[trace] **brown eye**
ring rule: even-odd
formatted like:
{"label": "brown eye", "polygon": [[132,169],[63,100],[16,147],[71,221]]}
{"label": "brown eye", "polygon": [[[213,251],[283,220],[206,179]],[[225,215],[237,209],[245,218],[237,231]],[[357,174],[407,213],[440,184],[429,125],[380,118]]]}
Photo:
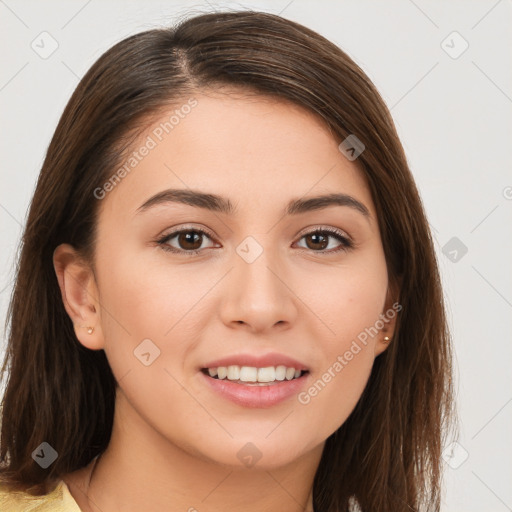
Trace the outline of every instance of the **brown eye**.
{"label": "brown eye", "polygon": [[188,250],[196,250],[200,248],[202,243],[202,235],[195,231],[185,231],[187,232],[182,232],[177,235],[178,244],[181,249]]}
{"label": "brown eye", "polygon": [[[164,236],[158,243],[164,250],[171,252],[180,253],[186,255],[192,255],[200,253],[203,249],[213,247],[211,236],[202,230],[198,229],[183,229]],[[210,246],[202,247],[202,246],[205,239],[211,242]]]}
{"label": "brown eye", "polygon": [[[337,230],[322,228],[306,234],[301,237],[301,240],[305,240],[306,244],[304,248],[312,250],[312,251],[324,254],[329,254],[348,250],[352,248],[353,244],[347,236],[345,236],[343,232]],[[334,247],[333,245],[331,241],[334,241]]]}
{"label": "brown eye", "polygon": [[321,250],[325,249],[328,245],[328,239],[329,237],[322,234],[317,233],[313,233],[305,236],[306,241],[306,245],[311,249],[316,250]]}

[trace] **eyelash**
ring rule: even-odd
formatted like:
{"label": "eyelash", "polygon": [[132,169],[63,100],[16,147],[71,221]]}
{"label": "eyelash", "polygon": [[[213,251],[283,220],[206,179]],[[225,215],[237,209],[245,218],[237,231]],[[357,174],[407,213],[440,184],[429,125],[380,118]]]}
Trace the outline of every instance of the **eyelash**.
{"label": "eyelash", "polygon": [[[354,246],[353,242],[346,237],[342,232],[334,228],[322,227],[303,234],[299,240],[309,235],[318,234],[328,234],[342,243],[337,249],[315,251],[307,248],[301,248],[320,254],[330,254],[337,253],[341,251],[347,251],[353,248]],[[204,235],[211,239],[213,238],[211,234],[199,228],[185,228],[170,233],[156,241],[164,251],[189,256],[193,256],[198,254],[205,249],[189,250],[177,249],[168,245],[167,242],[179,234],[192,232]]]}

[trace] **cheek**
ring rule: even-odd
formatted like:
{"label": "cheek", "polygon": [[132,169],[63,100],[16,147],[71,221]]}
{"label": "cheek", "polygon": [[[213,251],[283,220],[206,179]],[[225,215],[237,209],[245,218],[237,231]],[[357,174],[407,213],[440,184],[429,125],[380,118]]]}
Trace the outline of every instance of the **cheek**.
{"label": "cheek", "polygon": [[387,278],[384,268],[384,273],[380,275],[357,275],[353,274],[344,279],[338,288],[336,299],[331,306],[330,313],[333,321],[336,337],[342,345],[348,338],[353,339],[370,327],[374,326],[383,310],[387,289]]}
{"label": "cheek", "polygon": [[303,409],[302,416],[306,418],[316,417],[321,418],[321,424],[309,421],[310,434],[324,440],[335,431],[347,420],[360,398],[368,381],[374,360],[372,347],[362,345],[358,347],[352,346],[348,342],[336,355],[332,354],[328,364],[317,374],[312,378],[308,387],[298,395],[298,402]]}
{"label": "cheek", "polygon": [[325,312],[325,317],[335,335],[318,337],[317,364],[308,386],[297,398],[305,418],[317,417],[322,419],[320,426],[310,421],[311,434],[325,439],[342,425],[353,411],[363,392],[371,373],[375,357],[374,349],[377,337],[369,336],[367,330],[375,325],[381,311],[382,303],[380,289],[377,300],[369,291],[371,287],[367,289],[361,287],[356,290],[338,294],[335,308],[330,306]]}
{"label": "cheek", "polygon": [[[107,265],[106,259],[98,270],[98,280],[101,291],[102,319],[107,359],[120,388],[122,395],[145,420],[159,430],[154,421],[157,417],[160,425],[174,425],[171,430],[177,438],[187,438],[187,429],[199,429],[213,420],[200,408],[183,387],[183,366],[187,359],[187,355],[194,347],[194,333],[191,328],[195,323],[190,321],[199,300],[212,285],[207,283],[200,287],[201,276],[184,271],[184,267],[165,265],[165,258],[141,261],[136,254],[130,255],[126,254]],[[181,416],[179,422],[172,421],[177,415]]]}
{"label": "cheek", "polygon": [[[319,279],[321,292],[308,293],[308,303],[321,321],[324,335],[317,335],[317,371],[312,375],[310,384],[298,397],[298,401],[304,409],[306,415],[322,417],[321,434],[326,437],[342,425],[355,407],[362,394],[370,376],[375,357],[374,348],[379,336],[375,326],[383,310],[387,289],[387,273],[384,259],[380,260],[375,258],[371,265],[348,265],[330,274],[329,279]],[[302,293],[304,298],[308,292],[304,289]]]}
{"label": "cheek", "polygon": [[117,336],[121,330],[134,341],[134,337],[153,338],[164,341],[171,336],[173,329],[186,324],[182,320],[197,305],[205,291],[214,283],[214,276],[207,276],[207,283],[199,273],[189,271],[185,266],[167,264],[165,258],[157,253],[160,249],[146,249],[146,254],[134,251],[117,259],[109,265],[104,264],[99,273],[98,279],[101,291],[101,301],[106,314],[101,316],[107,328],[106,339],[110,339],[108,334]]}
{"label": "cheek", "polygon": [[388,287],[387,270],[384,257],[377,249],[349,257],[343,264],[336,267],[328,267],[312,272],[304,268],[297,279],[295,289],[308,308],[314,315],[318,321],[310,323],[323,325],[322,335],[319,340],[318,332],[315,337],[320,343],[325,342],[322,349],[325,354],[332,356],[334,350],[342,350],[345,343],[356,337],[366,329],[374,325],[383,311]]}
{"label": "cheek", "polygon": [[[161,385],[169,386],[169,375],[162,371],[164,367],[172,372],[184,363],[187,353],[194,345],[194,332],[184,332],[190,324],[189,316],[194,314],[197,304],[204,293],[206,285],[200,286],[200,276],[185,271],[183,267],[166,265],[165,258],[141,258],[136,251],[124,251],[123,255],[109,261],[105,257],[98,266],[98,281],[101,292],[101,320],[105,341],[105,351],[114,375],[119,379],[131,372],[131,378],[145,381],[150,380],[154,385],[154,389],[161,389]],[[157,370],[161,378],[163,372],[165,383],[155,382]],[[177,335],[181,339],[186,339],[187,343],[176,343]],[[172,354],[168,354],[172,345]]]}

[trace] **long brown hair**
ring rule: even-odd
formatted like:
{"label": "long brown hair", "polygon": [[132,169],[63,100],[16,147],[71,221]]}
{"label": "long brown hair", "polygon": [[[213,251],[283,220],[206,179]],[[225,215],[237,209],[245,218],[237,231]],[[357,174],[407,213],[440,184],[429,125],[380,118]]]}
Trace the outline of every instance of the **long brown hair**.
{"label": "long brown hair", "polygon": [[[224,86],[237,87],[297,104],[321,117],[339,142],[354,133],[367,149],[355,161],[366,178],[376,209],[391,283],[400,283],[399,302],[402,306],[391,345],[375,361],[369,381],[355,409],[341,427],[328,438],[314,482],[314,507],[317,512],[348,512],[354,499],[363,512],[427,510],[440,510],[442,479],[442,446],[449,429],[457,423],[453,398],[451,344],[435,252],[424,210],[389,111],[368,77],[341,49],[310,29],[275,15],[249,11],[200,15],[181,22],[177,27],[149,30],[124,39],[101,56],[80,82],[63,113],[49,147],[35,190],[22,240],[17,276],[8,311],[8,345],[1,375],[9,369],[3,404],[0,455],[0,477],[9,487],[38,495],[50,492],[62,476],[86,465],[108,446],[113,422],[116,383],[103,350],[91,351],[80,345],[64,308],[52,262],[53,251],[60,243],[70,243],[92,263],[99,203],[92,192],[105,183],[136,136],[161,109],[203,88]],[[44,441],[56,450],[59,456],[47,470],[35,463],[30,454]]]}

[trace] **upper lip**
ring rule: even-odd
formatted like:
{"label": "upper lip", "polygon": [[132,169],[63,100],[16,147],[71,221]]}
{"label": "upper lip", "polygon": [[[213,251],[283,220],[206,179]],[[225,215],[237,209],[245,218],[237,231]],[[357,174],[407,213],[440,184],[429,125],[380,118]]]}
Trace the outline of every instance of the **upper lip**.
{"label": "upper lip", "polygon": [[293,358],[279,353],[268,353],[263,355],[239,354],[229,356],[206,363],[202,368],[208,368],[225,367],[233,365],[262,368],[266,367],[283,365],[289,368],[292,367],[298,370],[304,371],[308,370],[307,366]]}

